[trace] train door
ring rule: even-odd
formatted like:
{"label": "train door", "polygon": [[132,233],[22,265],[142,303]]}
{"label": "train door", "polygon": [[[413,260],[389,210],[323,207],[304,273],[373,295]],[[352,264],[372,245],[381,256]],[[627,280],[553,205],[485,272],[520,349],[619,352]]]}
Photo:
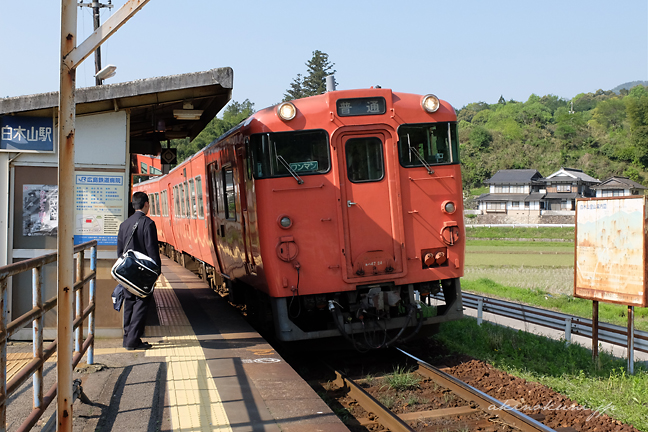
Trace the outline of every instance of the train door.
{"label": "train door", "polygon": [[246,184],[247,175],[252,172],[246,168],[250,167],[249,160],[245,157],[249,154],[247,151],[248,147],[248,141],[246,137],[246,142],[245,147],[241,147],[237,149],[237,162],[240,204],[241,208],[241,216],[242,220],[240,222],[242,231],[244,256],[246,269],[247,272],[253,271],[253,259],[251,259],[251,244],[249,235],[250,231]]}
{"label": "train door", "polygon": [[227,268],[223,266],[224,262],[222,252],[225,241],[225,222],[223,218],[224,212],[222,201],[222,172],[218,168],[218,161],[208,165],[208,179],[210,191],[209,193],[211,210],[210,213],[212,228],[211,232],[213,237],[214,251],[221,274],[228,274]]}
{"label": "train door", "polygon": [[388,274],[392,275],[402,273],[403,269],[402,249],[400,245],[402,241],[399,226],[396,193],[390,189],[394,183],[389,180],[389,163],[393,155],[385,150],[393,148],[394,144],[390,134],[386,132],[364,132],[360,133],[343,133],[336,145],[341,163],[340,171],[342,190],[346,250],[347,279],[362,279]]}
{"label": "train door", "polygon": [[168,243],[177,246],[177,241],[175,233],[175,212],[176,208],[174,200],[174,189],[169,182],[166,187],[167,193],[168,209],[169,213],[167,218],[168,228],[170,235],[168,239]]}

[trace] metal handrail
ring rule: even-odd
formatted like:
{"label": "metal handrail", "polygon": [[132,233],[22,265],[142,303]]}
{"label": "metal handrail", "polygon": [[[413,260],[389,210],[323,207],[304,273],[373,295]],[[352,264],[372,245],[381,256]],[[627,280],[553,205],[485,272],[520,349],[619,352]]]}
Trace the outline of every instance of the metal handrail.
{"label": "metal handrail", "polygon": [[[43,364],[56,352],[58,338],[44,350],[43,345],[44,315],[57,306],[57,296],[43,302],[42,297],[42,269],[46,265],[57,261],[57,252],[0,267],[0,309],[2,316],[0,323],[0,432],[6,431],[6,411],[8,398],[31,376],[33,380],[33,410],[17,431],[29,431],[40,418],[54,398],[58,384],[54,384],[44,398],[43,391]],[[75,246],[74,252],[77,256],[76,280],[73,288],[76,294],[76,311],[74,324],[75,336],[75,345],[73,363],[74,368],[86,352],[88,365],[94,362],[95,309],[97,262],[97,240]],[[8,308],[7,280],[11,277],[30,270],[32,271],[32,299],[34,308],[7,324]],[[25,366],[7,383],[7,340],[18,331],[32,323],[33,343],[33,360]],[[85,253],[87,249],[91,249],[90,272],[84,276]],[[83,311],[83,287],[89,283],[89,304]],[[84,342],[82,326],[86,318],[88,318],[88,335]]]}
{"label": "metal handrail", "polygon": [[[477,309],[479,321],[482,317],[482,313],[486,312],[561,331],[565,331],[565,340],[570,342],[573,334],[579,335],[591,339],[593,335],[591,319],[575,316],[554,311],[473,294],[462,291],[463,305],[472,309]],[[608,323],[598,322],[598,341],[608,343],[626,348],[628,344],[628,337],[627,328]],[[634,329],[634,349],[648,354],[648,332]],[[433,297],[439,300],[443,300],[443,296],[438,294]]]}

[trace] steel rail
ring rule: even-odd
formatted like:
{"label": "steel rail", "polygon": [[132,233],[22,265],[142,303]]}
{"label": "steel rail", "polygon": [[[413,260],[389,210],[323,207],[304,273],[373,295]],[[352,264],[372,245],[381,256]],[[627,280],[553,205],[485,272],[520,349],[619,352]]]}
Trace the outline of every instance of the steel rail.
{"label": "steel rail", "polygon": [[497,415],[509,424],[525,432],[537,431],[540,432],[552,432],[555,430],[548,427],[528,416],[516,410],[512,407],[465,383],[455,377],[444,372],[408,353],[399,348],[396,348],[402,353],[414,360],[420,365],[417,372],[431,379],[440,385],[450,390],[466,401],[475,403],[483,410],[487,412],[492,411],[493,406],[498,408]]}
{"label": "steel rail", "polygon": [[348,389],[349,395],[357,401],[367,411],[373,413],[376,417],[375,421],[387,428],[392,432],[413,432],[413,429],[411,428],[393,412],[387,408],[354,382],[346,377],[342,372],[334,370],[337,377],[334,383],[341,388]]}

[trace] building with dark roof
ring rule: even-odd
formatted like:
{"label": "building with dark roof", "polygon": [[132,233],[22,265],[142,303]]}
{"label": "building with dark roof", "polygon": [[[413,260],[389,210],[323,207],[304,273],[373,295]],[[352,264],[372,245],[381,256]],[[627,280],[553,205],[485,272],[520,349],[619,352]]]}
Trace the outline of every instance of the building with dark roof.
{"label": "building with dark roof", "polygon": [[600,181],[584,173],[580,170],[571,168],[561,168],[560,170],[545,178],[535,169],[520,169],[500,170],[495,175],[485,182],[489,187],[489,193],[482,194],[477,199],[481,214],[494,213],[525,217],[539,216],[545,211],[552,211],[573,212],[575,208],[575,199],[586,197],[593,197],[595,193],[593,187],[601,183]]}
{"label": "building with dark roof", "polygon": [[479,205],[479,209],[483,213],[498,213],[532,215],[537,214],[538,216],[541,209],[541,200],[544,196],[542,176],[537,170],[529,169],[512,169],[508,170],[501,170],[484,183],[489,184],[489,193],[482,194],[477,199]]}
{"label": "building with dark roof", "polygon": [[634,181],[622,176],[614,176],[591,188],[596,192],[596,197],[632,196],[635,195],[643,195],[646,187]]}

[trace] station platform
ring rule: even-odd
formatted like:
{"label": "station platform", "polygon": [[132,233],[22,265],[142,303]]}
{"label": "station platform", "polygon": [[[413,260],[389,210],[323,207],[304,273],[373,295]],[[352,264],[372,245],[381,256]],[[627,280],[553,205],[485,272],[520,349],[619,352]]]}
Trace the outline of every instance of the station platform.
{"label": "station platform", "polygon": [[[163,256],[163,272],[154,291],[155,309],[149,315],[144,340],[154,345],[151,349],[143,351],[128,351],[123,348],[121,339],[100,339],[95,342],[95,365],[79,364],[74,376],[80,378],[89,404],[77,400],[74,405],[74,431],[85,431],[278,431],[289,432],[306,431],[347,432],[347,428],[313,390],[244,319],[239,313],[195,275]],[[7,430],[15,430],[31,410],[32,391],[31,384],[25,384],[8,403]],[[31,355],[30,345],[17,343],[9,347],[8,374]],[[55,362],[46,362],[44,382],[45,390],[55,381],[56,369]],[[34,430],[42,430],[55,408],[53,404]]]}

